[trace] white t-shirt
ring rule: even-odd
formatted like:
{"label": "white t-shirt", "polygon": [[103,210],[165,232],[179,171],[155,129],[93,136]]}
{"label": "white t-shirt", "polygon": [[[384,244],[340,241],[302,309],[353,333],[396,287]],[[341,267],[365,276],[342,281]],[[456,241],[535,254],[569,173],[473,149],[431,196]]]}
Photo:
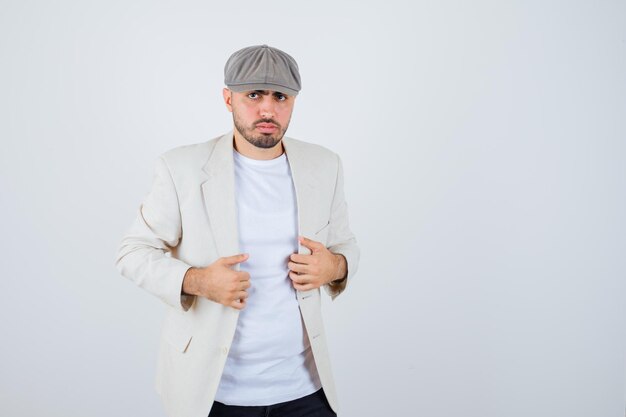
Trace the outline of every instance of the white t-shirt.
{"label": "white t-shirt", "polygon": [[321,385],[291,279],[287,265],[290,255],[298,252],[298,226],[296,197],[288,161],[285,153],[271,160],[258,160],[245,157],[233,148],[240,253],[249,253],[249,258],[240,264],[240,270],[249,272],[251,286],[248,290],[247,304],[240,312],[236,330],[215,399],[227,405],[267,405],[296,399],[317,391]]}

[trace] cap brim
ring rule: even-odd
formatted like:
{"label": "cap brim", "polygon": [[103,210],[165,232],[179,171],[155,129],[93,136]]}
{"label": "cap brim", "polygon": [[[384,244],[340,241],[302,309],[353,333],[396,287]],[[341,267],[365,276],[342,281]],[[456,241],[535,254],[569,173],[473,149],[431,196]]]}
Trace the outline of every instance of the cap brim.
{"label": "cap brim", "polygon": [[254,90],[270,90],[280,92],[287,95],[292,96],[298,96],[298,91],[280,85],[268,83],[249,83],[251,84],[230,85],[226,85],[229,89],[235,92],[242,92]]}

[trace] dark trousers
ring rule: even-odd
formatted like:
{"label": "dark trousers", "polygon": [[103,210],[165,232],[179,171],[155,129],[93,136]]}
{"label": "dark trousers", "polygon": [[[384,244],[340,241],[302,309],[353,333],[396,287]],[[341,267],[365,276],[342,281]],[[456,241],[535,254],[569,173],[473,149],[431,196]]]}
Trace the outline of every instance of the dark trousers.
{"label": "dark trousers", "polygon": [[311,394],[297,399],[266,406],[246,406],[226,405],[215,400],[208,417],[313,417],[336,417],[337,415],[331,408],[325,395],[322,387],[316,392]]}

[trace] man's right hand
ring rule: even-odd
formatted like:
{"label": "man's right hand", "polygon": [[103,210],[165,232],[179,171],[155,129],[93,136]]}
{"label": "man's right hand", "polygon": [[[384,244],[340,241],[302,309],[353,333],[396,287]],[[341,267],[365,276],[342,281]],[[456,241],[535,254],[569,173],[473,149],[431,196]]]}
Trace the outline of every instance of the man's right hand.
{"label": "man's right hand", "polygon": [[248,294],[246,290],[250,287],[250,274],[245,271],[236,271],[230,267],[248,259],[249,254],[239,254],[227,257],[221,257],[213,263],[206,267],[201,268],[193,267],[189,268],[186,273],[183,282],[182,291],[186,294],[201,296],[224,305],[239,309],[244,308]]}

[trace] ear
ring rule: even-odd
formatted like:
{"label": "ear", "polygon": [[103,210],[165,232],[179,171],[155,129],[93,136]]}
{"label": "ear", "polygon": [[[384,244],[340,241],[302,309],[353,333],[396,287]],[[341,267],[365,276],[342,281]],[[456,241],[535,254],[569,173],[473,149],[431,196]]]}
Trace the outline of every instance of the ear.
{"label": "ear", "polygon": [[225,104],[228,109],[229,113],[233,111],[232,106],[232,92],[231,90],[227,88],[223,88],[223,97]]}

